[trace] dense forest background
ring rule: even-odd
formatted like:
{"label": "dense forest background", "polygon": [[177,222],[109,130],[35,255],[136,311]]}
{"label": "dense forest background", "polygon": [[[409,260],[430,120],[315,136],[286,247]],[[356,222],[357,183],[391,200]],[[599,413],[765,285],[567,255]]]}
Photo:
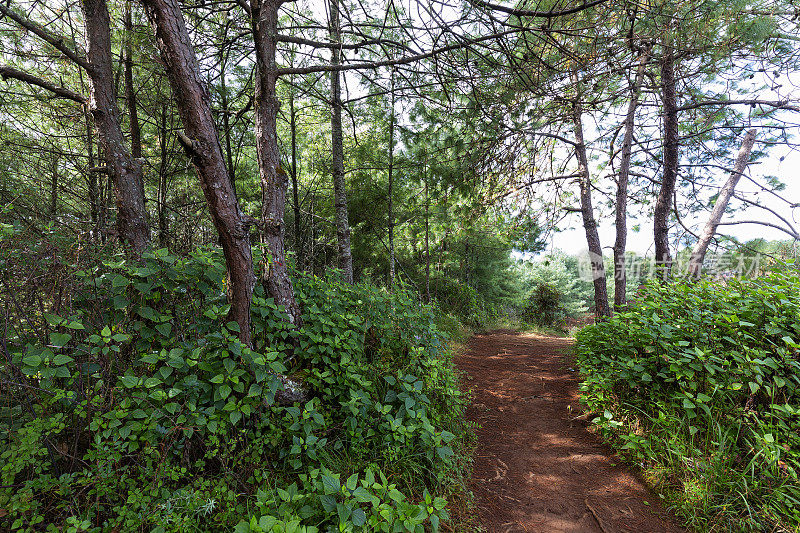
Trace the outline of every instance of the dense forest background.
{"label": "dense forest background", "polygon": [[[346,277],[382,284],[409,283],[425,296],[461,306],[470,288],[490,304],[509,294],[509,252],[530,253],[543,249],[543,240],[571,211],[581,214],[591,254],[615,257],[615,272],[623,272],[627,228],[653,219],[657,260],[667,265],[677,250],[718,236],[704,226],[741,149],[747,147],[746,164],[788,155],[793,149],[794,12],[790,3],[753,6],[736,2],[636,3],[502,8],[481,3],[384,6],[296,3],[269,7],[280,14],[269,58],[252,54],[260,38],[251,34],[252,5],[185,6],[186,50],[194,56],[195,102],[171,96],[188,90],[165,54],[173,53],[153,39],[141,6],[131,3],[98,7],[98,37],[87,12],[46,2],[4,7],[2,200],[4,223],[34,234],[53,231],[85,243],[127,242],[135,254],[149,244],[185,254],[201,244],[241,245],[219,237],[226,209],[237,212],[226,223],[279,258],[285,249],[298,269],[319,274],[337,265]],[[759,223],[775,238],[797,237],[779,176],[749,171],[739,194],[735,188],[716,202],[747,215],[717,223]],[[202,126],[217,166],[192,160],[193,148],[180,140]],[[616,242],[601,243],[593,227],[597,219],[615,219]],[[207,196],[217,186],[205,174],[226,182],[227,204]],[[264,223],[279,217],[279,238],[265,239]],[[200,107],[212,122],[189,124]],[[275,135],[270,146],[258,146],[264,136]],[[120,154],[125,164],[108,163]],[[607,312],[602,293],[598,307]]]}
{"label": "dense forest background", "polygon": [[[3,315],[0,426],[4,431],[0,526],[13,529],[134,530],[236,527],[244,531],[436,530],[462,495],[470,438],[463,420],[464,403],[444,338],[492,324],[522,322],[561,330],[596,319],[601,322],[659,295],[647,279],[752,277],[793,270],[798,256],[797,204],[788,165],[797,160],[799,11],[792,0],[571,1],[358,1],[11,0],[0,3],[0,309]],[[580,225],[587,253],[575,257],[559,252],[559,230]],[[761,227],[764,238],[744,241],[736,238],[738,225]],[[603,242],[598,227],[613,227],[614,242]]]}

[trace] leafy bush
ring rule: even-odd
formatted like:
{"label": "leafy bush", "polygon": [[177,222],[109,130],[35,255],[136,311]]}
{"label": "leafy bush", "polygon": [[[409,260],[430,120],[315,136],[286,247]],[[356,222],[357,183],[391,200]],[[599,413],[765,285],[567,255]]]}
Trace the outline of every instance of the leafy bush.
{"label": "leafy bush", "polygon": [[562,326],[566,318],[578,316],[585,312],[593,297],[592,284],[580,278],[577,258],[558,252],[549,255],[535,264],[524,263],[520,266],[521,274],[525,277],[527,288],[522,306],[522,318],[528,322],[541,326]]}
{"label": "leafy bush", "polygon": [[550,326],[563,323],[566,316],[565,310],[561,305],[562,294],[552,283],[540,282],[536,287],[530,296],[527,305],[523,311],[523,318],[527,321],[534,323],[541,326]]}
{"label": "leafy bush", "polygon": [[800,529],[800,352],[800,279],[796,273],[777,273],[754,280],[734,280],[721,284],[705,281],[647,285],[638,303],[606,322],[585,328],[578,334],[576,346],[579,364],[585,377],[583,399],[591,410],[601,414],[594,420],[602,431],[613,438],[624,453],[644,465],[650,479],[694,526],[706,530],[793,531]]}
{"label": "leafy bush", "polygon": [[[158,249],[136,264],[121,260],[99,264],[76,257],[62,257],[56,247],[41,245],[0,256],[6,298],[26,304],[15,308],[3,339],[8,358],[0,369],[3,402],[0,415],[0,530],[130,531],[354,531],[366,527],[378,531],[422,531],[425,523],[435,531],[447,515],[445,498],[461,465],[453,448],[463,442],[463,403],[449,357],[431,311],[405,292],[390,294],[370,286],[348,286],[311,276],[296,278],[296,291],[303,308],[304,328],[291,330],[281,309],[257,287],[252,306],[254,348],[243,347],[236,337],[237,323],[226,323],[225,273],[219,252],[208,249],[182,259]],[[278,406],[274,395],[283,385],[277,374],[286,373],[305,384],[312,398],[304,405]]]}

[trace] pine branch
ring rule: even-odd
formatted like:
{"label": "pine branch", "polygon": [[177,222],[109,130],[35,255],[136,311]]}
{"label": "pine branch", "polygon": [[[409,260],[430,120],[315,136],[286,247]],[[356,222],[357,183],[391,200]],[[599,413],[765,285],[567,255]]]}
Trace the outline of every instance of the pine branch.
{"label": "pine branch", "polygon": [[81,104],[85,104],[89,101],[85,96],[63,87],[56,85],[41,78],[5,65],[0,65],[0,76],[5,80],[9,78],[18,80],[33,86],[42,88],[52,93],[56,96],[74,101]]}
{"label": "pine branch", "polygon": [[85,57],[85,53],[81,50],[76,51],[66,45],[64,37],[52,34],[35,22],[20,14],[10,8],[10,3],[0,2],[0,13],[16,22],[21,26],[33,33],[51,45],[72,61],[88,71],[91,66]]}
{"label": "pine branch", "polygon": [[513,8],[479,0],[471,0],[471,3],[477,6],[482,7],[520,17],[547,18],[554,18],[574,14],[600,4],[607,2],[609,0],[596,0],[571,8],[559,11],[552,10],[546,11],[539,11]]}

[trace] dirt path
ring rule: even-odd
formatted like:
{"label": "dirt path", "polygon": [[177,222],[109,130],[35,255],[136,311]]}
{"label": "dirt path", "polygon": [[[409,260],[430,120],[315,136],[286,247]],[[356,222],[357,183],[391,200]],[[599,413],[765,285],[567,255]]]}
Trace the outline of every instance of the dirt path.
{"label": "dirt path", "polygon": [[456,358],[457,366],[467,374],[468,383],[474,390],[474,401],[467,413],[468,418],[478,424],[478,444],[471,488],[476,497],[480,524],[490,533],[553,533],[682,532],[640,480],[623,467],[610,449],[586,429],[587,423],[573,419],[579,413],[577,376],[565,358],[571,341],[567,339],[520,335],[507,332],[494,332],[472,338],[465,355]]}

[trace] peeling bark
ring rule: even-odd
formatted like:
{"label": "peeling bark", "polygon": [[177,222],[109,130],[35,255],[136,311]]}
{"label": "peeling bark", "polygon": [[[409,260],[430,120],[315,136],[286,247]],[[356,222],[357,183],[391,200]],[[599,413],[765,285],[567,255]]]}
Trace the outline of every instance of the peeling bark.
{"label": "peeling bark", "polygon": [[176,0],[142,0],[146,13],[155,32],[162,58],[165,64],[172,91],[185,131],[178,137],[198,172],[200,183],[222,246],[226,262],[230,284],[228,292],[231,305],[228,319],[239,323],[239,338],[244,345],[252,346],[250,319],[250,307],[255,280],[249,236],[249,220],[241,211],[228,174],[217,130],[211,113],[210,96],[201,77],[197,60],[183,17]]}

